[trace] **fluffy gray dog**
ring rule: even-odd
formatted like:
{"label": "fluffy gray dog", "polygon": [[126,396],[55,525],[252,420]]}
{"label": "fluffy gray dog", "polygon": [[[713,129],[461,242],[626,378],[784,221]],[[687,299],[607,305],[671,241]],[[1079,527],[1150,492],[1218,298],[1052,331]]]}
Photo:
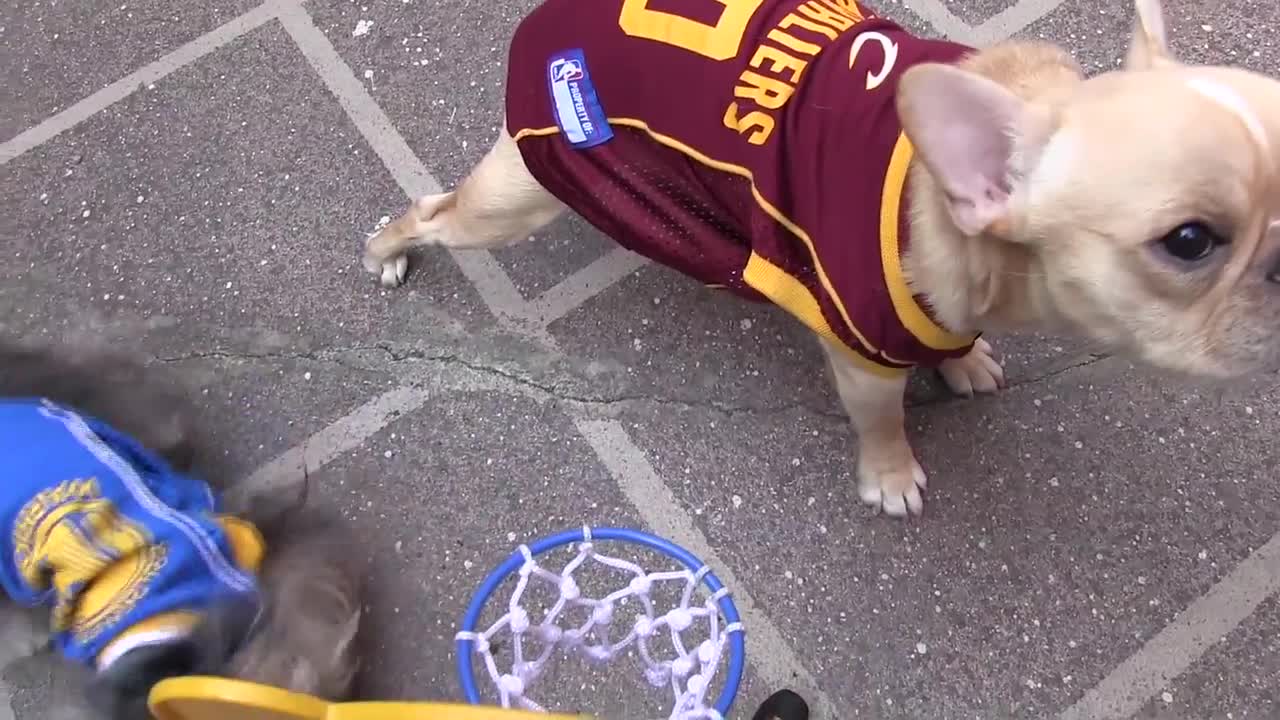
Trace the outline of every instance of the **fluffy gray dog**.
{"label": "fluffy gray dog", "polygon": [[[229,518],[213,508],[171,499],[194,487],[199,503],[226,488],[190,474],[199,447],[193,407],[178,383],[132,356],[82,346],[21,344],[0,339],[0,419],[6,476],[1,495],[22,496],[30,475],[53,465],[59,482],[36,494],[0,501],[2,579],[11,602],[2,604],[5,653],[13,656],[42,646],[42,633],[30,625],[36,616],[21,604],[53,615],[53,647],[93,671],[86,690],[90,706],[111,720],[147,720],[147,694],[156,682],[175,675],[218,675],[263,683],[336,701],[349,697],[358,663],[355,644],[362,607],[361,565],[346,524],[291,502],[268,498]],[[251,590],[241,593],[218,593],[214,575],[225,566]],[[245,564],[231,539],[233,527],[246,528],[256,554]],[[70,451],[50,450],[62,437],[65,433]],[[119,500],[110,494],[117,478],[122,489]],[[188,530],[203,522],[209,536]],[[67,487],[79,494],[69,504]],[[191,588],[212,588],[207,595]],[[145,558],[161,558],[147,567]]]}

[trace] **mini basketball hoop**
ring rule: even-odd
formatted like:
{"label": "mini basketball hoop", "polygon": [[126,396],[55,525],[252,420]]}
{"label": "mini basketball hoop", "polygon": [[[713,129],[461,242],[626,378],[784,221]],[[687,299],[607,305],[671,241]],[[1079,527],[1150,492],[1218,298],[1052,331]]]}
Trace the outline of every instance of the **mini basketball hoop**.
{"label": "mini basketball hoop", "polygon": [[[456,639],[458,674],[467,702],[481,704],[473,657],[480,656],[502,707],[545,712],[544,706],[528,695],[556,655],[576,655],[596,664],[607,664],[633,649],[643,664],[643,675],[652,687],[670,686],[673,700],[668,720],[721,720],[727,715],[739,688],[745,664],[744,628],[730,594],[710,568],[687,550],[663,538],[633,529],[582,527],[522,545],[486,578],[469,604]],[[575,573],[591,562],[623,574],[628,579],[624,586],[596,598],[584,596]],[[598,544],[613,543],[652,551],[679,564],[680,569],[648,573],[636,563],[597,551]],[[486,629],[478,630],[481,614],[504,581],[514,578],[516,586],[506,604],[507,611]],[[539,622],[520,603],[536,583],[554,591],[557,597]],[[538,564],[551,550],[577,544],[577,554],[557,573]],[[660,613],[652,594],[657,585],[674,585],[680,590],[677,605]],[[504,633],[511,636],[512,667],[501,671],[494,655],[495,638]],[[697,623],[706,628],[706,639],[689,648],[681,635]],[[588,620],[562,628],[570,608],[589,611]],[[669,638],[673,656],[662,658],[656,647],[658,638]],[[723,669],[723,685],[714,702],[707,699],[712,685]],[[540,653],[526,654],[531,638],[544,646]]]}
{"label": "mini basketball hoop", "polygon": [[[583,720],[590,716],[571,711],[551,715],[527,694],[554,659],[555,650],[606,665],[634,648],[650,686],[669,686],[673,700],[668,720],[724,720],[737,694],[745,664],[744,628],[729,592],[707,566],[686,549],[659,537],[632,529],[583,527],[522,545],[486,578],[471,600],[456,638],[458,674],[468,704],[427,701],[363,701],[332,703],[320,698],[238,680],[196,676],[169,678],[152,687],[148,708],[157,720],[478,720]],[[795,692],[783,689],[770,696],[753,715],[753,720],[809,720],[809,708]],[[589,561],[629,576],[624,586],[597,598],[585,597],[575,576]],[[677,570],[647,573],[638,564],[596,551],[597,544],[607,542],[651,551],[682,566]],[[505,580],[514,579],[516,584],[502,617],[482,631],[476,630],[483,611]],[[536,624],[521,603],[534,584],[549,586],[557,596],[548,613]],[[473,657],[479,655],[503,707],[483,707]],[[496,637],[505,631],[511,635],[514,660],[510,672],[500,672],[494,653]],[[558,574],[546,569],[537,560],[554,550],[578,544],[577,552]],[[674,607],[659,613],[653,598],[655,587],[666,583],[680,590]],[[688,648],[680,636],[696,624],[707,626],[706,640]],[[562,628],[572,607],[589,611],[588,621]],[[674,657],[659,657],[655,639],[669,635]],[[525,657],[526,638],[541,639],[545,649],[531,658]],[[723,686],[713,703],[707,700],[714,679],[723,676]],[[613,639],[611,629],[626,620],[626,630]],[[616,717],[634,720],[641,716],[630,713]]]}

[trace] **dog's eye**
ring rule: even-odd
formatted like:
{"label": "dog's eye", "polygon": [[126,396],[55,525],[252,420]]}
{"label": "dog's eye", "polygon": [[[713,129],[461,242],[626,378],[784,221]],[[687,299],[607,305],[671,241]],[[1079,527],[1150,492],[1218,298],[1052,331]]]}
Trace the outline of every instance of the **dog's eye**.
{"label": "dog's eye", "polygon": [[1191,222],[1179,226],[1161,238],[1158,243],[1169,254],[1182,262],[1195,262],[1203,260],[1208,257],[1219,247],[1226,244],[1225,240],[1201,222]]}

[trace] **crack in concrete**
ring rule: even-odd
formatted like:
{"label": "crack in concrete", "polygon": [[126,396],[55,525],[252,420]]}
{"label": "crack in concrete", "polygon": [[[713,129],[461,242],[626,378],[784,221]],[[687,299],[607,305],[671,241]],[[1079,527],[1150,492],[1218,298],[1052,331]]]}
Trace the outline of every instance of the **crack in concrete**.
{"label": "crack in concrete", "polygon": [[1077,369],[1090,366],[1115,357],[1112,353],[1089,353],[1084,360],[1066,364],[1060,367],[1025,380],[1010,384],[1010,388],[1020,387],[1037,384],[1064,375]]}
{"label": "crack in concrete", "polygon": [[[1015,390],[1032,387],[1082,368],[1090,366],[1113,357],[1111,353],[1086,353],[1083,360],[1067,363],[1048,371],[1042,372],[1023,379],[1007,383],[999,394],[1005,393]],[[955,395],[945,390],[932,397],[915,401],[908,401],[907,407],[912,408],[937,406],[970,400],[970,398]]]}
{"label": "crack in concrete", "polygon": [[[612,416],[627,406],[651,406],[710,411],[726,417],[741,415],[772,415],[801,412],[830,422],[847,423],[849,417],[842,411],[817,407],[801,402],[770,405],[738,405],[710,399],[699,401],[634,393],[595,395],[572,390],[562,382],[548,381],[496,364],[482,362],[455,352],[434,353],[418,349],[404,349],[381,343],[307,351],[277,351],[257,353],[215,350],[154,358],[159,362],[170,364],[201,360],[251,361],[301,360],[338,365],[345,368],[367,372],[385,371],[387,366],[402,363],[422,363],[462,370],[489,382],[464,382],[459,389],[508,391],[529,396],[540,402],[553,401]],[[1090,353],[1081,360],[1007,384],[1005,391],[1031,387],[1110,358],[1108,353]],[[907,399],[907,408],[933,407],[968,400],[940,389],[934,396],[921,399]],[[379,353],[387,358],[383,367],[355,361],[350,357],[363,353]],[[422,383],[409,379],[409,385]]]}
{"label": "crack in concrete", "polygon": [[[399,350],[390,346],[375,344],[308,352],[283,352],[249,353],[218,351],[197,352],[179,356],[155,357],[157,361],[170,364],[198,360],[303,360],[333,364],[366,372],[380,369],[350,361],[346,356],[360,353],[377,352],[386,355],[389,364],[408,362],[426,363],[458,368],[499,382],[497,389],[514,390],[540,401],[554,401],[589,409],[611,415],[613,410],[630,405],[653,405],[686,409],[709,410],[728,417],[739,415],[783,414],[800,411],[829,420],[847,422],[847,417],[840,412],[812,407],[804,403],[793,403],[768,406],[743,406],[709,400],[701,402],[641,394],[593,395],[572,391],[560,383],[542,381],[495,364],[485,364],[454,353],[430,353],[420,350]],[[487,389],[484,382],[472,389]]]}

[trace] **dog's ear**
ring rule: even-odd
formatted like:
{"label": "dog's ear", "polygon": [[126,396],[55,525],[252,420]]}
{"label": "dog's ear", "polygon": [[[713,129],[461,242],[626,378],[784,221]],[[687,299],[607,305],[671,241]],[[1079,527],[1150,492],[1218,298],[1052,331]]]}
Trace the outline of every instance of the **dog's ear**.
{"label": "dog's ear", "polygon": [[1049,125],[1048,111],[1021,99],[1007,89],[986,77],[949,65],[929,63],[915,66],[902,75],[897,95],[897,107],[905,132],[942,192],[954,224],[967,235],[972,236],[1006,227],[1011,217],[1012,186],[1023,169],[1014,166]]}
{"label": "dog's ear", "polygon": [[1160,0],[1135,0],[1135,17],[1134,30],[1127,56],[1125,67],[1130,70],[1147,70],[1176,64],[1169,50],[1163,12]]}

